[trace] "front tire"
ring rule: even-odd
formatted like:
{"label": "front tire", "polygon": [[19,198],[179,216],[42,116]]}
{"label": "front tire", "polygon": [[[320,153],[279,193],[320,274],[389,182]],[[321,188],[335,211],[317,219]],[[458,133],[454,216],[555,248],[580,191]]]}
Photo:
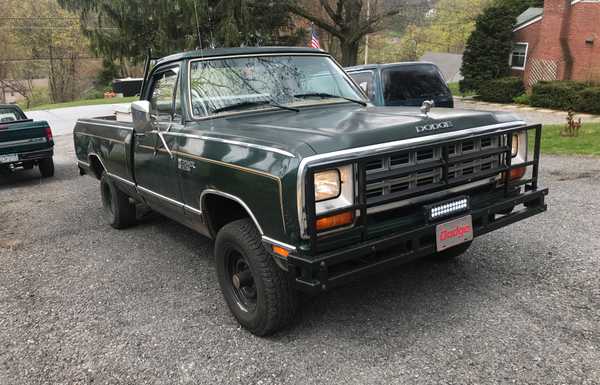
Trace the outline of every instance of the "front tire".
{"label": "front tire", "polygon": [[296,310],[296,294],[291,280],[286,272],[279,267],[263,246],[260,235],[253,223],[250,219],[243,219],[229,223],[222,228],[217,235],[215,245],[215,250],[218,280],[228,306],[241,325],[257,336],[263,336],[271,334],[287,326],[292,320]]}
{"label": "front tire", "polygon": [[118,189],[116,187],[106,172],[103,172],[101,179],[101,193],[104,215],[108,223],[115,229],[123,229],[132,226],[136,221],[136,210],[135,205],[130,201],[128,196]]}
{"label": "front tire", "polygon": [[41,160],[38,165],[40,173],[43,178],[46,178],[54,176],[54,166],[53,159],[51,158],[48,158]]}

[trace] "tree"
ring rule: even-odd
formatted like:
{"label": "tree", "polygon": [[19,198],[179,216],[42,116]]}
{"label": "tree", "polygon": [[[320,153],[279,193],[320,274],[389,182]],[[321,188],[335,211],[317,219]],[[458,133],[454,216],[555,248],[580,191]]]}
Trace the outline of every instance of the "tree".
{"label": "tree", "polygon": [[50,96],[53,101],[64,101],[74,99],[79,94],[77,73],[80,65],[80,57],[87,51],[86,41],[82,38],[78,24],[72,15],[60,8],[55,0],[40,1],[34,0],[3,0],[3,17],[0,21],[4,35],[0,42],[0,52],[4,52],[0,60],[0,87],[24,95],[28,107],[34,95],[33,79],[48,77]]}
{"label": "tree", "polygon": [[141,63],[150,47],[156,56],[164,56],[175,52],[197,48],[228,46],[275,44],[281,41],[293,41],[294,36],[282,37],[278,32],[289,25],[290,21],[287,9],[282,1],[240,0],[59,0],[63,6],[78,13],[85,28],[84,32],[90,38],[94,51],[106,59],[119,61],[122,68],[126,68],[127,62]]}
{"label": "tree", "polygon": [[[308,20],[338,39],[340,44],[341,54],[341,64],[345,66],[356,65],[360,44],[365,36],[378,30],[382,27],[382,21],[389,17],[399,13],[400,6],[396,6],[386,9],[378,0],[318,0],[320,8],[325,12],[326,16],[322,16],[312,10],[309,3],[292,0],[287,0],[288,8],[292,13]],[[367,12],[367,1],[370,1],[370,12]]]}
{"label": "tree", "polygon": [[463,57],[463,64],[461,70],[464,80],[459,84],[462,92],[470,90],[478,91],[485,81],[510,75],[510,68],[508,60],[512,46],[512,32],[517,16],[530,6],[539,6],[543,0],[497,0],[476,19],[475,29],[468,39],[466,48]]}

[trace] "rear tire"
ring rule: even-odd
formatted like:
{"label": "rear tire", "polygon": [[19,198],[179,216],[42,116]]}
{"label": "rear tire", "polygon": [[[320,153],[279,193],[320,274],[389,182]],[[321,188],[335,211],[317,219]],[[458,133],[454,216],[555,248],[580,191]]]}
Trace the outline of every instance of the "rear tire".
{"label": "rear tire", "polygon": [[40,173],[43,178],[46,178],[54,176],[54,170],[55,172],[53,160],[52,158],[47,158],[42,160],[40,160],[38,165]]}
{"label": "rear tire", "polygon": [[250,219],[243,219],[229,223],[222,228],[217,235],[215,245],[215,250],[218,280],[223,294],[230,310],[242,326],[257,336],[263,336],[271,334],[285,327],[291,323],[297,307],[297,296],[289,275],[277,265],[273,258],[265,249],[262,243],[260,234]]}
{"label": "rear tire", "polygon": [[128,196],[118,189],[116,187],[106,172],[104,171],[101,177],[101,193],[104,215],[108,223],[115,229],[123,229],[131,226],[136,223],[136,206],[130,201]]}
{"label": "rear tire", "polygon": [[471,242],[467,242],[445,250],[436,253],[431,256],[431,258],[437,261],[447,261],[455,259],[463,254],[471,247],[472,241]]}

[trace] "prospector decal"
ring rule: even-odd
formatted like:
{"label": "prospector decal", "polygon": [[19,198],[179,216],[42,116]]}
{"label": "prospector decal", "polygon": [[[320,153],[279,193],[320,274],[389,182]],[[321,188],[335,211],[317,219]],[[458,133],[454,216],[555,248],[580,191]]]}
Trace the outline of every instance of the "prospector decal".
{"label": "prospector decal", "polygon": [[420,126],[416,126],[416,129],[417,133],[421,133],[425,132],[434,131],[442,129],[445,129],[454,127],[453,123],[450,121],[445,121],[447,122],[434,123]]}

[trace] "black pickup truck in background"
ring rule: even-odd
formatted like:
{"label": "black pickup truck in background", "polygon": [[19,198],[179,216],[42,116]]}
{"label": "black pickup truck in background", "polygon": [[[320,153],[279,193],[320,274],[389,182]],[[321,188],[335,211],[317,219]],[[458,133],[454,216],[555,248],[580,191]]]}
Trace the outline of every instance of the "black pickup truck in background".
{"label": "black pickup truck in background", "polygon": [[8,174],[18,169],[30,169],[38,165],[42,177],[50,177],[54,175],[53,151],[54,142],[51,129],[49,125],[46,121],[34,121],[28,118],[18,106],[14,105],[0,105],[0,174]]}
{"label": "black pickup truck in background", "polygon": [[367,95],[372,103],[377,106],[396,106],[419,107],[426,101],[432,101],[435,107],[454,108],[453,96],[439,69],[435,64],[426,62],[405,62],[403,63],[379,64],[371,64],[345,68],[345,70],[350,76],[363,90]]}

